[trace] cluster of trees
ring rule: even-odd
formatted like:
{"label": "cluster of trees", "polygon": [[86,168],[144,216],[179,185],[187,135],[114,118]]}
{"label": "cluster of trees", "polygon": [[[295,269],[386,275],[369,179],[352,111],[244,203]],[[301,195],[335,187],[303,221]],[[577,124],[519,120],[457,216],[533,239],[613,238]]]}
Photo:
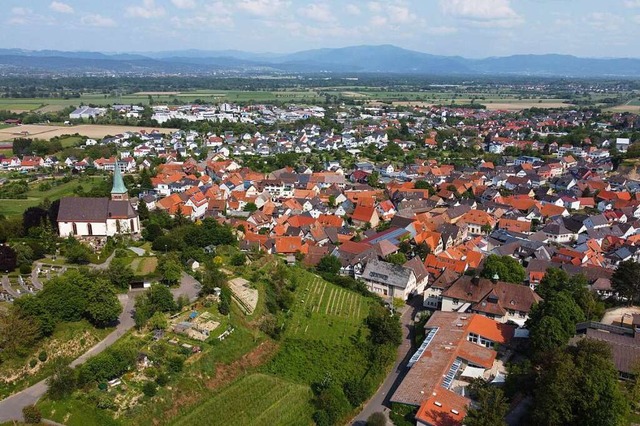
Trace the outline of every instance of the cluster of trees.
{"label": "cluster of trees", "polygon": [[[550,268],[536,290],[544,299],[532,308],[527,325],[530,332],[529,348],[524,362],[508,365],[509,373],[505,389],[506,394],[510,397],[519,392],[529,393],[533,401],[527,420],[530,424],[559,425],[619,425],[626,414],[627,404],[617,380],[617,372],[611,360],[611,354],[606,344],[586,339],[579,341],[576,346],[568,346],[569,340],[575,336],[577,322],[599,318],[605,310],[603,306],[588,289],[586,277],[580,275],[569,277],[563,270]],[[504,424],[483,422],[481,418],[491,418],[496,413],[501,413],[504,401],[501,394],[484,394],[479,408],[470,411],[466,424],[472,425]]]}
{"label": "cluster of trees", "polygon": [[355,291],[365,296],[370,296],[371,294],[367,289],[366,284],[349,276],[344,276],[339,274],[341,266],[340,260],[336,256],[326,255],[319,262],[315,267],[316,271],[320,275],[326,280],[332,283],[353,291]]}
{"label": "cluster of trees", "polygon": [[38,139],[22,138],[15,138],[12,147],[13,154],[18,156],[29,155],[37,155],[42,156],[55,154],[63,149],[62,145],[59,138],[53,138],[52,140],[48,141]]}
{"label": "cluster of trees", "polygon": [[0,313],[0,357],[23,356],[41,339],[52,334],[58,323],[77,321],[85,319],[98,327],[105,327],[115,322],[122,310],[121,306],[110,282],[98,274],[87,270],[70,271],[49,281],[37,295],[26,295],[16,300],[10,308]]}
{"label": "cluster of trees", "polygon": [[178,311],[179,307],[174,298],[169,288],[163,284],[155,283],[147,291],[136,297],[134,318],[136,326],[139,329],[145,326],[150,319],[157,313],[173,313]]}

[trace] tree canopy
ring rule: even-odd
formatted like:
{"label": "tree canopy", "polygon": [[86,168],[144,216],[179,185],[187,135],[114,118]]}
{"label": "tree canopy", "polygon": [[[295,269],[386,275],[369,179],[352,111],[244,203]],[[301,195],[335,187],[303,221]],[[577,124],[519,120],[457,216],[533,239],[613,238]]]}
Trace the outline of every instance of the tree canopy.
{"label": "tree canopy", "polygon": [[491,254],[487,258],[484,264],[484,268],[481,275],[486,278],[493,279],[496,274],[501,281],[520,284],[524,282],[526,276],[526,272],[523,266],[516,260],[509,256],[499,256]]}
{"label": "tree canopy", "polygon": [[611,279],[611,283],[614,290],[621,296],[629,300],[630,302],[640,300],[640,263],[635,262],[632,260],[628,260],[620,263],[613,275]]}

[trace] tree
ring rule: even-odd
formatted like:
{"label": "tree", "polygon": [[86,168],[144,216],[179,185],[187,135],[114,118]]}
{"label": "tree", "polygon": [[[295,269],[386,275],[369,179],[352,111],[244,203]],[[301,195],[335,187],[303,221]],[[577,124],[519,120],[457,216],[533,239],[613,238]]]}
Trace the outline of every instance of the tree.
{"label": "tree", "polygon": [[493,386],[485,386],[478,390],[477,400],[478,406],[469,409],[464,420],[465,426],[499,426],[506,425],[504,418],[508,410],[509,406],[505,398],[501,389]]}
{"label": "tree", "polygon": [[154,382],[150,381],[146,381],[148,382],[145,382],[142,388],[144,395],[148,397],[152,397],[156,395],[157,391],[157,386]]}
{"label": "tree", "polygon": [[383,412],[373,412],[368,418],[366,424],[366,426],[386,426],[387,424],[387,419]]}
{"label": "tree", "polygon": [[23,355],[26,350],[32,347],[41,335],[41,333],[36,319],[23,314],[19,309],[9,309],[7,310],[0,310],[0,362],[4,357],[19,355]]}
{"label": "tree", "polygon": [[251,202],[249,202],[244,206],[243,211],[248,212],[254,212],[259,209],[258,208],[255,203]]}
{"label": "tree", "polygon": [[111,285],[105,279],[98,279],[87,293],[87,301],[86,314],[90,322],[99,327],[104,327],[115,322],[118,318],[123,309]]}
{"label": "tree", "polygon": [[316,266],[316,270],[321,273],[327,273],[333,275],[338,274],[342,266],[340,260],[336,256],[330,255],[326,255],[321,258],[319,262]]}
{"label": "tree", "polygon": [[90,253],[88,248],[82,244],[76,241],[76,242],[68,247],[65,252],[65,256],[69,263],[78,264],[88,264],[90,260]]}
{"label": "tree", "polygon": [[178,260],[173,256],[167,256],[160,260],[158,268],[164,282],[170,285],[177,284],[181,278],[182,272],[182,267]]}
{"label": "tree", "polygon": [[384,345],[388,344],[398,346],[402,340],[402,333],[399,319],[395,315],[391,315],[387,309],[380,305],[375,305],[370,310],[369,315],[365,318],[365,323],[370,332],[370,340],[375,344],[380,345]]}
{"label": "tree", "polygon": [[0,271],[12,271],[16,268],[17,262],[17,254],[12,248],[7,245],[0,245]]}
{"label": "tree", "polygon": [[484,268],[481,275],[486,278],[493,279],[496,274],[501,281],[513,283],[523,283],[526,276],[526,272],[523,266],[516,260],[509,256],[499,256],[491,254],[487,258],[484,264]]}
{"label": "tree", "polygon": [[397,265],[402,265],[407,262],[407,259],[404,253],[399,252],[397,253],[393,253],[388,255],[385,260],[390,263]]}
{"label": "tree", "polygon": [[628,260],[620,263],[618,267],[612,276],[611,283],[614,290],[621,296],[627,299],[631,303],[634,301],[640,300],[640,264],[632,260]]}
{"label": "tree", "polygon": [[551,296],[532,307],[529,318],[527,321],[527,327],[530,331],[530,338],[532,346],[536,352],[543,353],[562,346],[566,344],[575,333],[575,328],[576,324],[585,320],[584,314],[580,308],[569,293],[564,291],[551,294]]}
{"label": "tree", "polygon": [[47,380],[48,390],[48,394],[51,399],[58,400],[62,399],[70,395],[75,389],[77,385],[77,379],[76,372],[68,365],[64,359],[59,358],[54,361],[53,372]]}
{"label": "tree", "polygon": [[157,310],[151,317],[148,322],[149,328],[153,330],[165,330],[168,326],[168,322],[165,314]]}
{"label": "tree", "polygon": [[121,290],[125,290],[129,289],[130,282],[134,279],[134,272],[130,266],[124,258],[114,258],[111,262],[107,270],[107,276],[112,285],[116,288]]}
{"label": "tree", "polygon": [[42,421],[42,416],[40,410],[36,406],[32,405],[28,405],[22,408],[23,417],[26,424],[38,424]]}
{"label": "tree", "polygon": [[372,171],[367,178],[367,182],[370,187],[377,188],[379,185],[379,172],[375,171]]}
{"label": "tree", "polygon": [[152,314],[157,311],[164,312],[171,312],[176,309],[176,305],[170,290],[165,285],[159,284],[153,284],[147,292],[146,295],[149,303],[152,309]]}

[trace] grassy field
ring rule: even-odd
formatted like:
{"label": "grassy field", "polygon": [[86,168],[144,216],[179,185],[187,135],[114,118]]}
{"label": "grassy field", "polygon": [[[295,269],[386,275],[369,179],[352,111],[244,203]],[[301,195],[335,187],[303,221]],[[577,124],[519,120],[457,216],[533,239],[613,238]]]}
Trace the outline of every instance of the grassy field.
{"label": "grassy field", "polygon": [[46,418],[68,426],[116,426],[121,424],[112,418],[107,411],[99,409],[93,404],[89,404],[83,400],[75,399],[68,399],[63,402],[53,401],[45,397],[38,402],[38,407],[44,415],[46,412]]}
{"label": "grassy field", "polygon": [[154,272],[158,265],[158,261],[157,257],[138,257],[133,259],[131,263],[131,267],[135,275],[140,276],[145,276]]}
{"label": "grassy field", "polygon": [[21,215],[27,208],[37,206],[46,198],[52,201],[59,199],[63,197],[72,195],[75,188],[79,185],[85,190],[91,187],[93,183],[104,178],[99,175],[94,177],[84,177],[79,180],[75,179],[63,184],[56,186],[46,191],[39,191],[38,186],[41,182],[37,182],[32,185],[30,190],[26,193],[27,199],[4,199],[0,200],[0,215],[4,215],[8,217],[13,216]]}
{"label": "grassy field", "polygon": [[309,419],[313,409],[309,403],[311,396],[311,391],[309,387],[295,384],[270,376],[262,374],[252,374],[237,381],[172,424],[177,426],[198,425],[242,426],[247,425],[264,426],[277,425],[291,425],[310,424],[302,419]]}

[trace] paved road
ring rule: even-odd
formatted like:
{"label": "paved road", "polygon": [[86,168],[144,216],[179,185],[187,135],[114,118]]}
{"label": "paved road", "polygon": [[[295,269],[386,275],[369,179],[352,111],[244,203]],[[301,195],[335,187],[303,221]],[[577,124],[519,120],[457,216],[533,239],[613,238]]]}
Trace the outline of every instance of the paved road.
{"label": "paved road", "polygon": [[182,295],[186,295],[191,302],[195,301],[198,297],[199,292],[202,284],[190,275],[183,271],[182,273],[181,282],[179,287],[171,290],[171,291],[175,299]]}
{"label": "paved road", "polygon": [[7,275],[2,276],[2,285],[3,289],[9,293],[9,294],[15,298],[17,298],[21,296],[21,294],[14,290],[10,285],[10,281]]}
{"label": "paved road", "polygon": [[89,264],[88,266],[97,270],[107,270],[111,262],[115,256],[115,249],[114,251],[103,263],[99,264]]}
{"label": "paved road", "polygon": [[[422,297],[414,297],[410,302],[401,315],[401,322],[403,334],[403,339],[401,344],[398,349],[396,360],[392,369],[382,385],[377,392],[367,403],[359,415],[352,420],[351,424],[359,426],[364,426],[369,416],[376,412],[383,412],[388,419],[388,410],[390,406],[389,398],[395,391],[404,377],[407,371],[406,365],[413,353],[412,348],[411,339],[413,332],[413,319],[415,315],[422,307]],[[387,424],[392,424],[389,420]]]}
{"label": "paved road", "polygon": [[[120,301],[123,306],[123,311],[120,316],[117,328],[103,340],[90,349],[70,364],[73,368],[85,362],[88,358],[101,352],[118,340],[123,334],[134,326],[134,321],[132,315],[135,299],[135,291],[128,294],[119,296]],[[7,422],[13,420],[22,420],[22,408],[27,405],[35,404],[47,391],[46,380],[42,380],[34,385],[1,401],[0,402],[0,423]]]}

